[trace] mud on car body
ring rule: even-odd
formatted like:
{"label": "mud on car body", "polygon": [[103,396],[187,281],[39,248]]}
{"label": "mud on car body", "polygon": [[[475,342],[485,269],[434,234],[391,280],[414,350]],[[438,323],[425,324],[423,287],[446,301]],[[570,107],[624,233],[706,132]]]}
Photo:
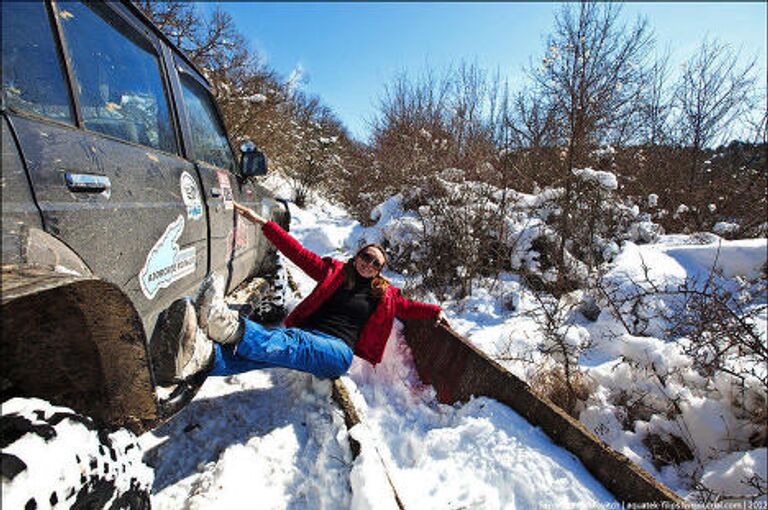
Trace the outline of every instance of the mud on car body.
{"label": "mud on car body", "polygon": [[[127,427],[138,434],[171,415],[192,398],[205,374],[168,388],[155,385],[149,346],[160,314],[177,298],[192,294],[208,272],[225,275],[229,292],[252,276],[274,272],[275,253],[253,225],[239,220],[231,205],[237,200],[288,226],[288,211],[255,178],[266,171],[265,158],[249,143],[236,159],[205,76],[130,2],[80,2],[76,1],[2,2],[2,332],[0,389],[3,401],[16,397],[44,399],[54,406],[67,406],[100,427]],[[3,449],[8,442],[4,424]]]}

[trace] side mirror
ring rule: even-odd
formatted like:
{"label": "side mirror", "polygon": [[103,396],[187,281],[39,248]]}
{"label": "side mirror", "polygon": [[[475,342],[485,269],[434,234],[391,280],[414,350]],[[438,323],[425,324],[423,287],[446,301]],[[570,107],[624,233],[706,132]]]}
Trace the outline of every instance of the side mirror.
{"label": "side mirror", "polygon": [[246,178],[256,176],[265,175],[267,172],[267,159],[263,152],[259,151],[253,141],[249,140],[241,144],[241,156],[240,173],[242,177]]}

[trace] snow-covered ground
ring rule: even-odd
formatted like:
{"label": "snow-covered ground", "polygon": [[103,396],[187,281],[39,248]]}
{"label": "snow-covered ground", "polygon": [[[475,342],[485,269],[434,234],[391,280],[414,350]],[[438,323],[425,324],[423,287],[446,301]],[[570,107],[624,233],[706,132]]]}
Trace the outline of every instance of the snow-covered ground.
{"label": "snow-covered ground", "polygon": [[350,499],[348,476],[351,458],[344,428],[343,416],[331,404],[329,383],[315,380],[310,376],[276,369],[225,377],[209,378],[194,401],[170,422],[140,438],[147,453],[145,457],[155,469],[152,503],[154,509],[162,509],[315,508],[348,508]]}
{"label": "snow-covered ground", "polygon": [[[387,475],[406,509],[437,509],[590,508],[616,501],[570,453],[558,447],[509,408],[482,397],[463,405],[448,406],[437,403],[433,390],[419,383],[399,326],[391,335],[383,362],[375,368],[358,359],[344,379],[364,420],[350,432],[362,445],[362,454],[353,462],[341,412],[331,401],[330,384],[299,373],[279,369],[265,370],[223,378],[209,378],[193,402],[165,426],[140,437],[156,475],[152,503],[156,509],[201,508],[381,509],[397,508]],[[338,208],[321,201],[305,210],[292,207],[292,233],[309,248],[320,254],[345,258],[354,252],[363,229]],[[288,262],[288,268],[304,296],[314,283]]]}
{"label": "snow-covered ground", "polygon": [[[583,377],[587,397],[574,410],[576,416],[596,434],[692,502],[739,500],[767,504],[768,458],[765,439],[768,324],[764,273],[768,263],[768,241],[764,238],[727,241],[714,234],[666,235],[636,206],[628,206],[605,195],[606,213],[624,217],[626,232],[617,232],[621,243],[596,236],[592,242],[607,255],[596,294],[578,290],[557,299],[543,291],[534,293],[519,274],[504,273],[475,285],[470,297],[442,303],[455,329],[518,376],[537,385],[535,377],[562,366],[561,353],[552,348],[553,337],[559,337]],[[497,214],[505,214],[512,265],[551,281],[553,268],[544,268],[531,240],[542,237],[558,239],[546,220],[560,191],[547,189],[533,196],[510,190],[495,190],[515,202],[511,213],[503,213],[497,203]],[[430,225],[401,207],[402,196],[393,196],[373,210],[371,217],[378,223],[357,233],[368,241],[385,241],[395,250],[419,257],[418,250],[411,249]],[[586,171],[576,174],[609,190],[615,187],[610,175]],[[450,192],[465,193],[480,184],[442,179],[442,175],[436,179]],[[571,257],[575,273],[588,278],[585,264]],[[702,316],[709,321],[704,329],[698,329]],[[591,313],[581,312],[591,302]],[[392,275],[402,285],[402,275]],[[460,214],[474,214],[469,207]]]}
{"label": "snow-covered ground", "polygon": [[[157,471],[153,501],[156,508],[396,508],[387,476],[406,508],[593,508],[615,501],[569,453],[557,447],[513,411],[489,399],[477,398],[464,405],[448,406],[437,403],[432,388],[420,385],[397,322],[382,363],[374,368],[357,358],[344,380],[365,422],[350,433],[362,443],[362,455],[353,462],[341,413],[331,402],[329,385],[305,375],[282,370],[268,370],[206,382],[196,400],[168,425],[141,438]],[[751,436],[765,428],[748,420],[731,405],[739,391],[741,405],[766,406],[760,388],[747,384],[737,387],[731,379],[705,380],[693,369],[681,343],[664,340],[658,318],[649,314],[642,334],[630,335],[605,305],[593,321],[574,311],[567,316],[566,341],[587,346],[579,352],[578,364],[588,376],[590,395],[579,411],[580,420],[611,445],[648,470],[682,496],[691,498],[691,480],[701,480],[709,489],[731,495],[755,494],[748,482],[768,479],[766,447],[750,447]],[[723,241],[716,236],[654,235],[654,243],[642,245],[629,241],[617,246],[604,280],[619,297],[629,295],[649,280],[659,288],[677,288],[686,281],[704,281],[716,265],[720,285],[744,292],[744,282],[757,276],[766,262],[767,239]],[[475,288],[470,298],[442,303],[454,328],[525,380],[543,365],[536,347],[543,340],[536,314],[543,304],[517,275],[509,273]],[[292,232],[304,245],[321,255],[346,259],[363,243],[395,238],[404,243],[419,226],[391,200],[373,211],[374,227],[362,227],[340,208],[314,196],[306,210],[291,206]],[[694,460],[663,466],[655,465],[646,440],[650,435],[683,437],[692,447]],[[644,395],[648,415],[628,423],[616,395]],[[289,271],[305,296],[315,283],[288,262]],[[764,309],[750,319],[765,343],[767,322]],[[644,306],[654,310],[673,309],[673,299],[664,297]],[[658,414],[652,410],[674,401],[680,413]],[[387,271],[394,284],[402,287],[413,278]],[[546,190],[539,196],[519,196],[532,204],[546,199]],[[279,193],[291,195],[280,180],[270,183]],[[746,300],[762,306],[766,297],[756,295]],[[533,365],[515,359],[531,356]],[[579,290],[570,299],[584,300]],[[752,367],[759,376],[766,367]],[[422,299],[437,302],[430,294]]]}
{"label": "snow-covered ground", "polygon": [[542,431],[532,426],[511,409],[491,399],[476,398],[463,405],[448,406],[437,403],[433,389],[420,384],[403,337],[398,334],[391,338],[384,360],[375,369],[357,359],[349,373],[355,405],[361,411],[366,428],[363,439],[377,446],[378,454],[386,465],[405,508],[453,509],[466,508],[500,509],[569,508],[606,508],[616,499],[589,475],[577,459],[552,443]]}

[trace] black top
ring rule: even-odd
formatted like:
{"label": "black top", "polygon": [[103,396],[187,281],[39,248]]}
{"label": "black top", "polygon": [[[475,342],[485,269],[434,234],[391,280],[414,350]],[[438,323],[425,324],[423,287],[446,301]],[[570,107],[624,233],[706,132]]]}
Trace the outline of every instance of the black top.
{"label": "black top", "polygon": [[371,286],[371,279],[366,279],[356,275],[355,285],[349,290],[344,282],[339,288],[322,306],[301,325],[302,329],[315,329],[336,337],[340,338],[353,348],[356,343],[365,324],[377,305],[378,299],[373,296]]}

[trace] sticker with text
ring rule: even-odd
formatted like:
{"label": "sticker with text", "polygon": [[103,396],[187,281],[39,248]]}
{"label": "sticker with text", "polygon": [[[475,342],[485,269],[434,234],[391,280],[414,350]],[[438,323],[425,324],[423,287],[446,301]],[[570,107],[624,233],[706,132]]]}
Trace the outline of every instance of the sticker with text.
{"label": "sticker with text", "polygon": [[185,171],[181,173],[180,181],[181,193],[187,212],[187,218],[190,220],[196,220],[202,217],[203,210],[201,196],[196,182],[193,176]]}
{"label": "sticker with text", "polygon": [[154,298],[160,289],[169,287],[172,283],[187,275],[194,273],[196,268],[196,251],[194,246],[183,249],[179,248],[178,241],[185,227],[185,221],[183,216],[179,215],[177,219],[168,226],[148,254],[144,265],[139,274],[139,281],[142,292],[150,300]]}

